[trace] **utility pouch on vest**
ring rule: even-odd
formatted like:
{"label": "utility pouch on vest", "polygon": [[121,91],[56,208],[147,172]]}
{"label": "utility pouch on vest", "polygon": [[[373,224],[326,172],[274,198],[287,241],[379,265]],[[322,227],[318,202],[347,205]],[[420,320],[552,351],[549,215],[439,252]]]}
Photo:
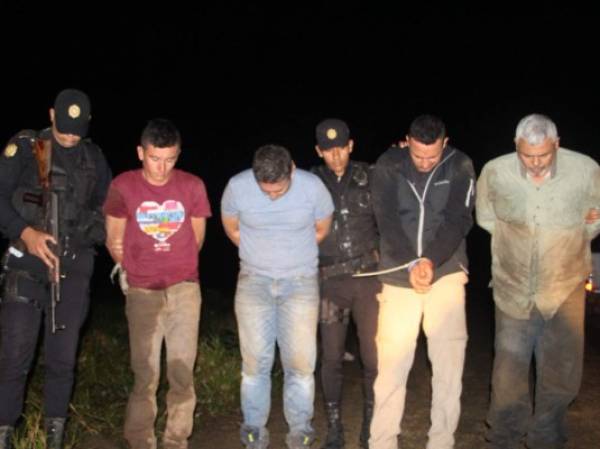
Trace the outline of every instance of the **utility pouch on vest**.
{"label": "utility pouch on vest", "polygon": [[41,311],[43,307],[38,300],[38,296],[28,294],[28,288],[23,289],[23,280],[29,281],[33,280],[31,276],[28,272],[20,271],[11,271],[3,273],[2,287],[2,295],[0,298],[0,304],[18,303],[32,306]]}
{"label": "utility pouch on vest", "polygon": [[100,211],[84,211],[81,216],[81,221],[77,229],[76,235],[83,239],[82,246],[98,245],[104,243],[106,238],[104,217]]}
{"label": "utility pouch on vest", "polygon": [[41,259],[28,253],[24,248],[24,244],[20,241],[10,245],[4,257],[4,268],[9,271],[19,271],[28,273],[31,277],[33,279],[40,282],[47,282],[48,278],[48,268]]}

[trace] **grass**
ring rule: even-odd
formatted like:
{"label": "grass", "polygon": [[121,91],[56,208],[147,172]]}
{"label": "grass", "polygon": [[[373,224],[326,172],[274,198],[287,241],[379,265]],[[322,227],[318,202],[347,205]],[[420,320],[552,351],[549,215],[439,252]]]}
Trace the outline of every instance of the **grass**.
{"label": "grass", "polygon": [[[67,449],[79,447],[85,439],[93,435],[99,435],[116,440],[121,440],[124,413],[127,400],[134,379],[129,368],[129,355],[126,323],[123,303],[118,302],[96,304],[92,310],[90,318],[82,337],[74,392],[70,407],[70,415],[66,430],[65,445]],[[215,415],[232,413],[239,405],[240,369],[241,363],[233,321],[225,309],[212,309],[205,297],[201,327],[201,334],[195,371],[196,387],[198,400],[196,418],[200,419],[204,414]],[[23,417],[16,430],[14,441],[15,449],[33,449],[45,447],[42,398],[43,372],[43,354],[39,354],[28,385],[26,402]],[[164,398],[168,386],[166,380],[163,356],[163,374],[158,393],[159,410],[156,429],[163,429],[166,416]]]}

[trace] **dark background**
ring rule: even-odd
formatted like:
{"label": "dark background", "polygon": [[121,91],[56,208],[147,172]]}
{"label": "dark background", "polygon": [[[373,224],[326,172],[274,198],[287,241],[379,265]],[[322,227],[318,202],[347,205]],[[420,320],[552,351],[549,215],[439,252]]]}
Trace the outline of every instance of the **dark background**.
{"label": "dark background", "polygon": [[[533,112],[547,113],[558,125],[562,145],[598,158],[600,136],[598,130],[598,15],[571,5],[510,8],[508,4],[496,3],[475,8],[387,3],[383,5],[348,1],[341,4],[325,1],[318,4],[295,2],[290,5],[224,2],[183,9],[169,1],[159,7],[141,6],[136,13],[124,12],[125,4],[87,3],[78,8],[35,10],[27,3],[2,2],[0,36],[2,63],[0,140],[5,141],[20,129],[47,127],[49,110],[58,91],[69,86],[85,90],[92,99],[93,119],[90,135],[102,147],[115,174],[139,166],[135,150],[141,130],[149,118],[162,116],[172,119],[183,133],[184,146],[179,166],[204,178],[213,208],[201,257],[201,277],[205,288],[231,289],[235,283],[237,251],[225,238],[219,222],[219,199],[229,177],[249,166],[253,151],[263,143],[281,143],[289,148],[301,169],[319,162],[314,152],[314,125],[325,117],[336,116],[348,121],[355,141],[354,158],[373,162],[389,145],[403,137],[412,118],[421,113],[436,113],[445,119],[452,144],[471,155],[478,172],[488,159],[513,150],[514,129],[520,117]],[[474,228],[469,238],[473,282],[486,285],[489,265],[488,240],[481,230]],[[109,261],[105,251],[100,252],[98,282],[105,284]]]}

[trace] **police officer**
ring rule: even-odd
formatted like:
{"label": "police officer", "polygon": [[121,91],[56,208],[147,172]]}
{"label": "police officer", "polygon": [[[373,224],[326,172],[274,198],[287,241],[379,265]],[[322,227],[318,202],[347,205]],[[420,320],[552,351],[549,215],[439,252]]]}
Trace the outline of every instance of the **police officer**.
{"label": "police officer", "polygon": [[324,449],[340,449],[344,447],[343,427],[340,418],[340,410],[342,387],[342,369],[348,325],[351,315],[356,325],[363,368],[363,421],[360,436],[361,447],[368,447],[369,428],[373,407],[373,383],[377,373],[377,362],[375,340],[378,316],[378,305],[376,297],[381,287],[376,277],[352,278],[353,274],[374,269],[378,260],[378,235],[371,203],[370,188],[370,168],[368,164],[349,160],[353,145],[348,126],[340,119],[325,119],[316,126],[316,151],[326,164],[312,169],[319,176],[330,191],[335,207],[334,215],[330,233],[320,245],[319,254],[321,301],[320,327],[322,350],[321,378],[329,427]]}
{"label": "police officer", "polygon": [[[48,448],[62,448],[64,427],[71,395],[79,334],[89,306],[89,281],[93,271],[94,245],[104,242],[104,227],[101,210],[111,178],[111,172],[100,148],[86,137],[91,114],[89,97],[79,90],[67,89],[59,93],[50,112],[51,127],[41,131],[23,130],[11,138],[0,157],[0,231],[9,241],[9,249],[3,259],[3,282],[0,309],[0,449],[10,448],[14,426],[22,411],[26,379],[32,364],[40,327],[44,317],[44,356],[45,360],[44,409]],[[54,193],[58,203],[58,237],[51,236],[46,227],[51,216],[48,200]],[[59,285],[60,302],[56,304],[55,313],[51,313],[51,285]]]}

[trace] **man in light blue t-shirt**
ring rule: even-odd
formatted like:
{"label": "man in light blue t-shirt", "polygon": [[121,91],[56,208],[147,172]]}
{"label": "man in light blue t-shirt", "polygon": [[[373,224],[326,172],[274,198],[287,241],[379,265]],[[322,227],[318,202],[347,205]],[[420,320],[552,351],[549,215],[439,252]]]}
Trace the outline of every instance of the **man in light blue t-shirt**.
{"label": "man in light blue t-shirt", "polygon": [[314,439],[314,431],[311,425],[314,397],[314,377],[319,296],[317,271],[318,263],[318,244],[328,233],[334,206],[329,192],[317,176],[295,167],[288,150],[278,145],[266,145],[255,151],[252,169],[245,170],[231,178],[224,192],[221,206],[223,226],[228,237],[239,247],[240,269],[235,300],[235,306],[243,364],[242,369],[241,404],[244,420],[241,430],[241,441],[248,449],[266,449],[270,440],[266,426],[270,409],[271,370],[273,365],[276,341],[279,346],[284,373],[284,413],[290,429],[285,441],[289,449],[308,448]]}

